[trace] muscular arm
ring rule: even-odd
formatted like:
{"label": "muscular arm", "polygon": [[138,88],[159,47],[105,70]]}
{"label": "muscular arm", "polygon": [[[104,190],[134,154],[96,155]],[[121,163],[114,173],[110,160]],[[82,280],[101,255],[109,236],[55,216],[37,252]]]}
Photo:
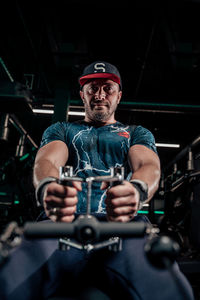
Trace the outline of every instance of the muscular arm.
{"label": "muscular arm", "polygon": [[153,196],[157,189],[159,185],[160,175],[160,161],[158,155],[154,152],[148,148],[142,145],[135,145],[130,148],[128,155],[129,162],[132,170],[133,174],[131,179],[138,179],[143,181],[148,184],[148,200],[150,200]]}
{"label": "muscular arm", "polygon": [[34,165],[33,176],[33,182],[35,187],[38,185],[39,181],[46,177],[52,176],[58,178],[59,176],[59,167],[65,165],[68,159],[68,149],[66,145],[66,144],[61,141],[55,141],[51,142],[39,149],[38,153],[37,153]]}
{"label": "muscular arm", "polygon": [[[142,145],[135,145],[130,148],[128,155],[128,158],[133,174],[131,179],[138,179],[143,181],[148,184],[148,201],[152,198],[159,185],[160,173],[160,162],[158,157],[156,153],[146,147]],[[105,199],[108,220],[113,221],[125,222],[129,221],[134,218],[139,206],[139,193],[135,187],[128,181],[124,181],[124,183],[108,189],[107,194],[106,201]],[[106,184],[102,187],[105,188]]]}
{"label": "muscular arm", "polygon": [[[73,181],[73,186],[67,186],[61,185],[55,182],[52,182],[45,186],[45,190],[43,200],[43,205],[47,216],[54,221],[69,222],[73,221],[76,210],[76,206],[78,201],[77,192],[81,190],[81,184]],[[59,176],[59,167],[65,165],[68,159],[68,149],[65,143],[61,141],[53,141],[39,149],[39,150],[36,156],[33,173],[33,180],[35,188],[40,181],[46,177],[52,176],[58,178]],[[58,209],[58,213],[54,214],[51,213],[53,208]]]}

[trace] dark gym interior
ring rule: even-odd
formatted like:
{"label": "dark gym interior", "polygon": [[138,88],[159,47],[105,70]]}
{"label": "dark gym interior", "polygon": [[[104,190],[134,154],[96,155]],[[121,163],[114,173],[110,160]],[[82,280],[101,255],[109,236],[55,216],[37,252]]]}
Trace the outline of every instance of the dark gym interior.
{"label": "dark gym interior", "polygon": [[2,232],[7,224],[14,220],[21,226],[27,221],[35,220],[40,211],[36,204],[34,190],[32,183],[32,167],[43,131],[53,122],[67,120],[72,121],[83,118],[83,106],[79,96],[78,78],[86,65],[96,60],[104,60],[116,65],[120,71],[123,87],[123,96],[117,112],[117,119],[128,124],[139,124],[151,130],[155,137],[162,168],[162,175],[159,188],[150,205],[141,210],[140,214],[148,215],[150,221],[164,233],[170,236],[178,242],[181,249],[178,259],[180,267],[192,284],[196,299],[200,299],[200,143],[199,119],[200,115],[200,84],[200,0],[181,0],[149,1],[145,0],[127,1],[99,1],[101,2],[72,0],[43,3],[42,1],[18,1],[1,4],[0,76],[0,231]]}

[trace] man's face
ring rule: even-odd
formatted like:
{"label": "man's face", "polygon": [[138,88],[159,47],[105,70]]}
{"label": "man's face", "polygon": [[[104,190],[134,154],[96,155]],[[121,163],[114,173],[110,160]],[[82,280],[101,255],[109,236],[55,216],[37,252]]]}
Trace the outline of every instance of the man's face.
{"label": "man's face", "polygon": [[83,90],[79,93],[84,103],[86,115],[86,121],[107,122],[114,122],[114,114],[119,103],[122,95],[122,93],[119,89],[119,85],[113,81],[109,79],[95,79],[84,85]]}

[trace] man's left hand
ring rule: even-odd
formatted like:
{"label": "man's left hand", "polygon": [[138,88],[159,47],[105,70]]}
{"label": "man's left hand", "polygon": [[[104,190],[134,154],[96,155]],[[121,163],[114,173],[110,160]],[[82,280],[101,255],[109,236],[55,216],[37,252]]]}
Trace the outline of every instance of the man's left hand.
{"label": "man's left hand", "polygon": [[[132,220],[137,212],[139,205],[139,194],[135,187],[130,183],[128,181],[124,181],[123,184],[120,184],[112,187],[107,190],[107,195],[105,200],[107,215],[107,217],[109,221],[121,222],[128,222]],[[104,182],[102,185],[102,189],[106,189],[108,185]]]}

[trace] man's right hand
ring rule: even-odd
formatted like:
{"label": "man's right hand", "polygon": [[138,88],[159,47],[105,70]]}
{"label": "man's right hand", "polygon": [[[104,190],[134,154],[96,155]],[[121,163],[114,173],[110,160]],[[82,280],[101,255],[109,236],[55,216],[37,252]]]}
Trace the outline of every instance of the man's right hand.
{"label": "man's right hand", "polygon": [[74,219],[78,201],[78,192],[82,190],[80,182],[72,182],[72,186],[66,186],[53,182],[49,184],[48,184],[45,190],[43,202],[44,209],[47,216],[48,217],[53,221],[58,222],[65,222],[69,223],[73,221]]}

